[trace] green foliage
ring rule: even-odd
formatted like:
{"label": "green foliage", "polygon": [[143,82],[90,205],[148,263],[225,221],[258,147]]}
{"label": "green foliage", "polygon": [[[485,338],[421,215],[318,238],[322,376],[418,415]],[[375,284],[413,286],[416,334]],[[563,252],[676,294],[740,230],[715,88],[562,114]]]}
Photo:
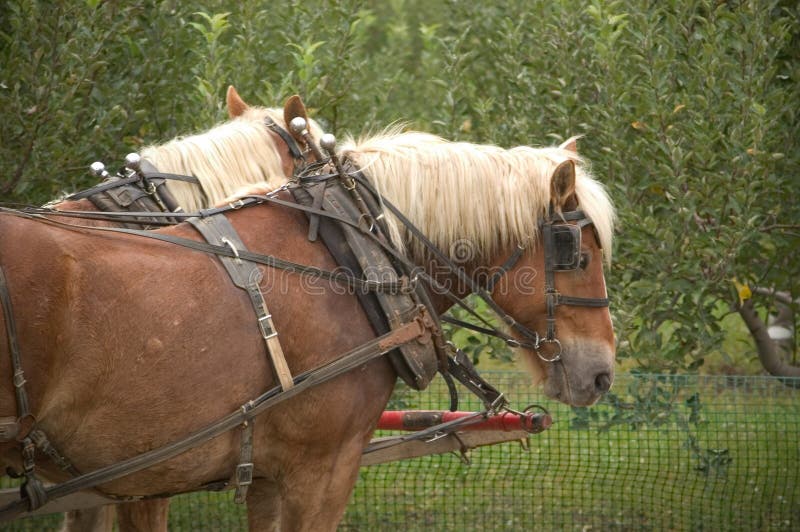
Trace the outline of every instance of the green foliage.
{"label": "green foliage", "polygon": [[247,100],[275,106],[292,93],[299,92],[324,124],[337,135],[374,131],[399,120],[449,138],[504,145],[554,143],[576,134],[586,135],[579,147],[618,204],[620,224],[609,281],[621,357],[634,358],[641,368],[695,371],[710,352],[720,351],[725,333],[718,323],[737,298],[732,278],[800,294],[796,251],[800,243],[800,157],[797,113],[800,96],[800,15],[796,3],[783,0],[736,1],[678,0],[644,3],[629,0],[476,2],[407,0],[352,0],[276,3],[201,1],[55,2],[10,0],[0,16],[0,109],[0,197],[38,203],[93,182],[81,169],[97,158],[116,165],[129,150],[213,125],[224,118],[224,90],[232,82]]}
{"label": "green foliage", "polygon": [[224,45],[221,41],[222,36],[230,27],[228,19],[229,13],[218,13],[211,15],[201,11],[193,14],[202,22],[189,22],[189,25],[199,32],[204,39],[204,46],[196,51],[196,62],[193,67],[195,74],[197,96],[199,97],[198,106],[200,110],[199,117],[206,123],[213,123],[223,107],[215,89],[226,82],[222,77],[223,70],[231,51],[230,47]]}

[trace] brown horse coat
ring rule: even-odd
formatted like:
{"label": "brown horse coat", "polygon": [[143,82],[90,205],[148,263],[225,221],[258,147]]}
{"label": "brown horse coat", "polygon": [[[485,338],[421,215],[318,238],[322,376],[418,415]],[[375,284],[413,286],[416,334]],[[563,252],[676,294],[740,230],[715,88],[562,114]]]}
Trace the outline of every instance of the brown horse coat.
{"label": "brown horse coat", "polygon": [[[228,414],[275,384],[246,293],[232,286],[226,273],[215,257],[143,238],[47,224],[5,214],[0,215],[0,257],[8,278],[33,413],[54,444],[80,471],[87,472],[176,440]],[[356,476],[361,453],[390,394],[395,377],[386,360],[379,360],[312,390],[258,417],[255,427],[255,474],[259,478],[251,492],[278,490],[296,526],[315,516],[318,523],[337,523]],[[267,268],[261,284],[293,374],[311,369],[374,337],[355,296],[336,294],[327,283]],[[159,465],[104,486],[109,492],[121,495],[148,495],[180,492],[230,477],[238,461],[239,435],[235,430]],[[264,204],[228,215],[248,249],[332,270],[335,266],[322,244],[307,242],[302,214]],[[15,415],[15,404],[10,378],[0,381],[0,415]],[[200,240],[194,230],[185,224],[161,232]],[[0,347],[0,374],[11,375],[6,341]],[[39,462],[48,479],[66,478],[45,460]],[[10,443],[1,447],[9,464],[19,460]]]}

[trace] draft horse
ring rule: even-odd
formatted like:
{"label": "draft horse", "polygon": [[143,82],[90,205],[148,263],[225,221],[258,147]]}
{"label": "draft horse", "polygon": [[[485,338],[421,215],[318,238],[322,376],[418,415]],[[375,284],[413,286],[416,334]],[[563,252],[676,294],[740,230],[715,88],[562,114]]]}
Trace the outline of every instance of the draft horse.
{"label": "draft horse", "polygon": [[[228,86],[226,104],[230,120],[201,133],[177,137],[165,143],[146,146],[139,153],[146,164],[159,175],[190,177],[192,181],[181,179],[162,179],[166,192],[183,211],[190,212],[211,207],[252,186],[269,189],[276,188],[285,183],[299,167],[316,160],[302,133],[290,127],[291,120],[298,117],[303,118],[312,137],[319,138],[323,132],[320,125],[308,116],[301,99],[297,96],[289,97],[282,110],[246,104],[233,86]],[[63,211],[93,211],[111,209],[115,211],[143,210],[142,205],[157,207],[155,203],[113,201],[121,196],[113,193],[118,187],[111,188],[112,194],[97,191],[117,182],[105,183],[79,194],[66,196],[47,204],[52,208]],[[152,499],[144,501],[116,505],[120,530],[166,530],[169,499]],[[114,516],[113,506],[67,512],[62,532],[99,532],[112,529]],[[122,224],[125,218],[111,219],[78,217],[76,223],[101,226]],[[138,183],[142,190],[136,190],[131,185],[132,195],[142,195],[148,187],[143,183]],[[150,184],[160,178],[151,176]]]}
{"label": "draft horse", "polygon": [[[5,271],[29,393],[31,413],[53,444],[79,471],[92,471],[179,439],[236,410],[277,382],[255,325],[248,296],[233,287],[216,257],[140,236],[62,225],[7,212],[0,213],[0,265]],[[373,185],[435,243],[461,265],[464,277],[484,281],[491,270],[491,297],[513,322],[510,332],[528,347],[522,354],[549,396],[574,405],[591,405],[613,381],[614,339],[609,312],[605,306],[572,306],[566,298],[606,299],[602,263],[610,258],[613,210],[604,189],[587,174],[576,153],[568,149],[499,148],[447,142],[432,136],[412,133],[384,135],[345,146],[341,152],[361,167]],[[249,524],[253,530],[335,530],[357,476],[360,456],[391,393],[396,375],[388,360],[378,358],[288,400],[253,419],[255,477],[247,496]],[[375,337],[356,296],[324,282],[268,267],[262,270],[261,288],[268,302],[292,374],[300,374],[336,359],[339,355]],[[101,491],[119,496],[147,496],[184,492],[228,478],[237,465],[240,433],[230,431],[157,465],[102,485]],[[225,214],[248,249],[328,270],[337,267],[323,243],[308,241],[308,219],[297,210],[267,202]],[[446,273],[394,216],[389,216],[393,243],[428,274],[460,296],[469,291],[458,274]],[[541,228],[554,223],[569,226],[575,268],[547,268]],[[14,416],[15,395],[11,380],[0,382],[1,417]],[[524,331],[545,331],[556,351],[540,352],[522,338]],[[200,241],[192,225],[183,223],[154,233]],[[15,442],[0,443],[3,462],[19,469],[21,458]],[[0,374],[11,375],[8,337],[0,343]],[[48,480],[63,481],[65,473],[43,461],[37,466]],[[440,293],[432,294],[438,313],[453,303]],[[467,242],[470,254],[456,254]]]}

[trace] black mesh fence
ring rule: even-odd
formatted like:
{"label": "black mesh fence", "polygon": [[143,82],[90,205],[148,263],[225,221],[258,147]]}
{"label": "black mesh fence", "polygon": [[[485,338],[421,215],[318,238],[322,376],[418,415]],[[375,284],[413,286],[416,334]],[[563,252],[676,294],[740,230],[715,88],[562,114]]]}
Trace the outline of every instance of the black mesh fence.
{"label": "black mesh fence", "polygon": [[[574,409],[546,400],[521,372],[497,372],[484,375],[497,387],[505,391],[517,409],[536,403],[551,411],[555,423],[547,432],[529,437],[529,450],[515,442],[472,450],[468,466],[454,453],[363,468],[340,530],[685,530],[800,530],[800,389],[800,382],[764,377],[621,375],[603,403],[587,409]],[[231,493],[213,494],[201,493],[174,498],[170,514],[170,530],[233,530],[246,528],[245,510],[231,502]],[[390,408],[445,409],[449,401],[444,386],[434,386],[432,390],[418,394],[398,389]],[[8,530],[52,530],[59,526],[60,516],[22,520],[0,526]],[[478,409],[477,403],[466,403],[461,409]]]}

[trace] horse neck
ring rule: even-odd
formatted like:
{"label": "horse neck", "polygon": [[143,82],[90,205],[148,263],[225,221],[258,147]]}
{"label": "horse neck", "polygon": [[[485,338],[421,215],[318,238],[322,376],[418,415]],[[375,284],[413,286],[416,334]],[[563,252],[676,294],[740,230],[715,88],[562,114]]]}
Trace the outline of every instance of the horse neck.
{"label": "horse neck", "polygon": [[[504,259],[499,259],[495,261],[485,261],[486,263],[459,264],[452,260],[450,265],[444,264],[440,261],[431,260],[427,262],[425,269],[427,273],[440,285],[429,290],[429,297],[434,308],[440,315],[456,305],[454,299],[462,299],[474,292],[473,285],[485,289],[492,273],[497,271]],[[460,274],[453,272],[452,267],[460,269]]]}

